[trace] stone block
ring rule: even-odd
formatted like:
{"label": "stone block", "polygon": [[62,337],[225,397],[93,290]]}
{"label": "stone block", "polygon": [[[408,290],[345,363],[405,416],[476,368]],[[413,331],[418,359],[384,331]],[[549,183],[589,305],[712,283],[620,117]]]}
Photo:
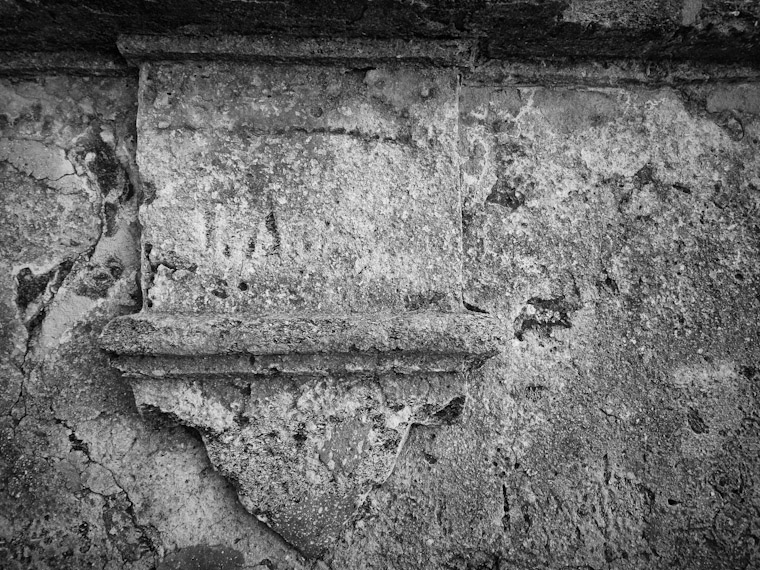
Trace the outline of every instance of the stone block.
{"label": "stone block", "polygon": [[149,305],[160,311],[206,312],[314,310],[347,312],[436,308],[451,310],[460,306],[461,229],[456,146],[456,72],[405,66],[352,70],[334,66],[287,66],[214,62],[201,65],[161,63],[143,65],[138,122],[138,160],[148,196],[141,212],[144,248],[153,272],[145,284]]}

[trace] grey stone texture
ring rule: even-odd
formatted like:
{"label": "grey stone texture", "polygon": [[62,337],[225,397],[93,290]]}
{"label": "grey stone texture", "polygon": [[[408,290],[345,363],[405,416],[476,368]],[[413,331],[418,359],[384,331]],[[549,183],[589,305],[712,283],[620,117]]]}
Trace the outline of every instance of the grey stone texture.
{"label": "grey stone texture", "polygon": [[463,313],[418,312],[403,314],[300,315],[226,316],[170,315],[150,311],[112,321],[103,333],[101,346],[117,355],[112,363],[130,378],[138,407],[145,411],[161,411],[199,430],[214,465],[234,482],[243,505],[302,552],[315,559],[327,553],[366,495],[388,478],[413,425],[441,425],[457,420],[465,401],[464,388],[470,372],[498,353],[502,340],[491,318]]}
{"label": "grey stone texture", "polygon": [[375,568],[368,550],[390,567],[567,568],[750,568],[758,565],[757,524],[758,283],[757,279],[758,123],[750,108],[732,103],[728,112],[709,112],[708,100],[738,101],[740,92],[757,91],[757,85],[724,85],[654,89],[645,86],[608,89],[525,87],[466,84],[460,100],[465,236],[465,302],[507,321],[513,340],[501,358],[486,365],[481,381],[473,382],[462,422],[446,430],[416,429],[392,477],[372,499],[370,514],[335,552],[334,567]]}
{"label": "grey stone texture", "polygon": [[[274,68],[268,64],[193,63],[145,66],[138,104],[137,78],[50,76],[0,80],[0,407],[0,566],[11,568],[186,568],[199,567],[371,569],[752,568],[760,566],[760,351],[759,346],[760,84],[750,79],[691,81],[589,68],[493,64],[467,73],[448,70]],[[132,389],[97,346],[102,329],[116,317],[140,311],[184,312],[191,323],[202,312],[267,314],[291,308],[326,311],[489,313],[501,336],[496,357],[465,375],[392,385],[403,402],[422,394],[462,404],[446,421],[411,426],[391,473],[371,489],[320,559],[307,560],[240,506],[235,489],[211,466],[250,461],[239,473],[256,473],[258,455],[228,451],[243,440],[223,442],[182,426],[242,417],[235,379],[160,380],[149,376]],[[334,440],[354,442],[350,420],[394,403],[377,381],[325,378],[307,386],[317,408],[332,405],[346,430]],[[246,383],[259,406],[253,418],[260,433],[299,433],[302,385],[287,376]],[[413,211],[409,227],[402,185],[430,207],[428,217]],[[256,504],[291,493],[264,475]],[[398,261],[406,253],[427,270],[407,275]],[[673,12],[685,20],[706,17],[691,3]],[[309,242],[304,224],[316,221],[322,237]],[[602,3],[575,3],[578,23],[589,9]],[[138,405],[164,398],[165,413]],[[332,87],[332,106],[312,93]],[[314,461],[330,463],[330,448]],[[386,255],[355,264],[378,250]]]}

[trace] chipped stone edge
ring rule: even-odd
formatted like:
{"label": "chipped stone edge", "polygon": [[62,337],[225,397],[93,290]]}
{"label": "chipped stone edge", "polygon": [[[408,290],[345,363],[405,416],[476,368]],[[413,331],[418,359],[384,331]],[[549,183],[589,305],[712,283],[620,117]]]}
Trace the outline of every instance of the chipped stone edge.
{"label": "chipped stone edge", "polygon": [[417,63],[437,66],[471,68],[475,64],[477,42],[470,40],[419,40],[352,38],[307,38],[264,36],[224,35],[193,36],[136,34],[119,36],[117,43],[118,49],[131,66],[150,61],[227,60],[231,61],[275,63],[341,64],[357,66],[394,62]]}
{"label": "chipped stone edge", "polygon": [[46,52],[28,52],[0,51],[0,76],[36,76],[42,74],[57,74],[91,76],[116,76],[135,75],[134,70],[128,66],[126,62],[117,55],[112,56],[99,53],[76,51]]}

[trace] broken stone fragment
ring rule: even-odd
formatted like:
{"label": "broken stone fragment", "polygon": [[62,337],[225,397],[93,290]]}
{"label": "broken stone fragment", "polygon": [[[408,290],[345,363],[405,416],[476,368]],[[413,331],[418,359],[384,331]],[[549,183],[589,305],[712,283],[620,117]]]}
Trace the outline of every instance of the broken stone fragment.
{"label": "broken stone fragment", "polygon": [[464,408],[468,372],[496,353],[503,340],[493,320],[483,315],[467,313],[422,313],[354,315],[214,316],[181,316],[146,313],[117,318],[105,328],[100,345],[115,355],[113,364],[130,378],[138,407],[147,412],[158,411],[200,431],[212,463],[234,483],[243,506],[307,555],[317,557],[332,545],[368,492],[388,478],[412,424],[434,425],[454,421]]}

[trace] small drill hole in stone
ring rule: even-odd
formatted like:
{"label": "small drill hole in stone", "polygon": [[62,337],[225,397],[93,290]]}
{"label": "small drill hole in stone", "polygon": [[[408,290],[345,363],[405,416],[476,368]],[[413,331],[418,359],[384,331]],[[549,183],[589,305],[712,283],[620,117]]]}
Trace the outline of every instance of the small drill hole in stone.
{"label": "small drill hole in stone", "polygon": [[248,284],[244,282],[240,282],[238,286],[238,289],[241,291],[247,291],[249,288]]}

